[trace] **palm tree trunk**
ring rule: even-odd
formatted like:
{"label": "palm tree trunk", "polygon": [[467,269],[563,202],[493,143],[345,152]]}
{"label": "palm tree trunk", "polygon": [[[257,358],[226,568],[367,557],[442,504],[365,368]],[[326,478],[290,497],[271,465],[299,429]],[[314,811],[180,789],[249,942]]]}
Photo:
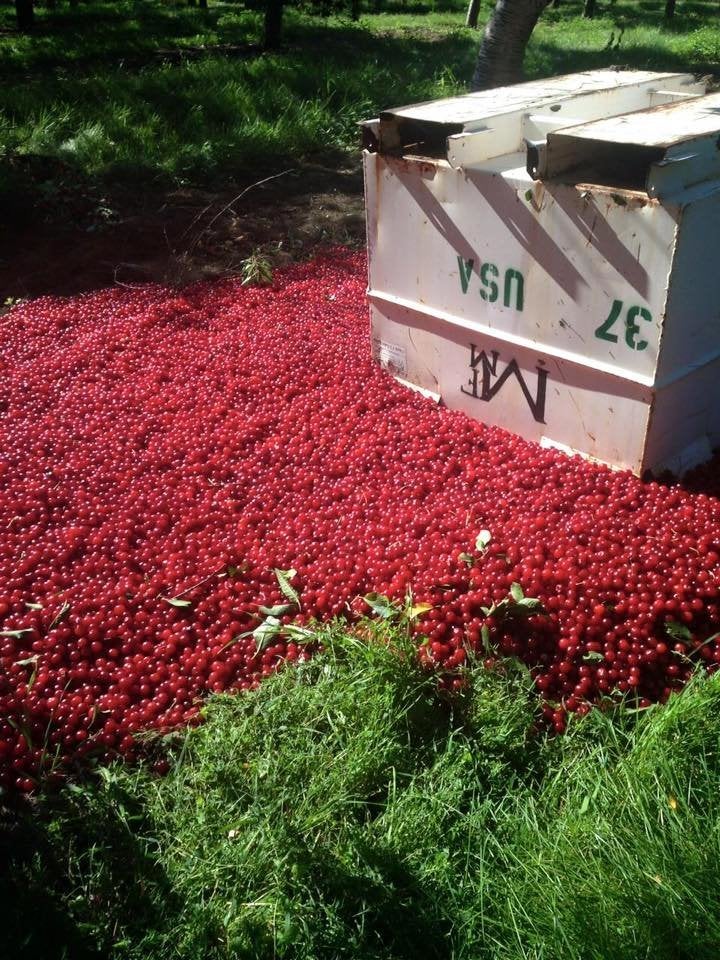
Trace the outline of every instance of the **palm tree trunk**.
{"label": "palm tree trunk", "polygon": [[584,4],[583,13],[584,18],[593,19],[595,14],[596,0],[585,0]]}
{"label": "palm tree trunk", "polygon": [[523,64],[526,46],[541,14],[551,0],[499,0],[486,27],[470,89],[479,90],[521,82],[523,78]]}
{"label": "palm tree trunk", "polygon": [[669,20],[673,18],[675,13],[676,0],[666,0],[665,11],[665,19]]}

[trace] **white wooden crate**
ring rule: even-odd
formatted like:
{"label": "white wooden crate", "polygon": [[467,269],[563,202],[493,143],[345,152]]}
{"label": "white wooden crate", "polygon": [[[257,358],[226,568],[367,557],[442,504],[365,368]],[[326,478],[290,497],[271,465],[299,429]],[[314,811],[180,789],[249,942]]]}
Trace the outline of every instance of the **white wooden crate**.
{"label": "white wooden crate", "polygon": [[720,345],[720,95],[703,96],[704,87],[685,74],[595,71],[390,111],[366,124],[364,157],[369,251],[369,290],[374,350],[380,362],[401,378],[439,396],[446,405],[529,438],[572,450],[639,473],[648,468],[681,470],[707,457],[720,438],[720,389],[715,387]]}

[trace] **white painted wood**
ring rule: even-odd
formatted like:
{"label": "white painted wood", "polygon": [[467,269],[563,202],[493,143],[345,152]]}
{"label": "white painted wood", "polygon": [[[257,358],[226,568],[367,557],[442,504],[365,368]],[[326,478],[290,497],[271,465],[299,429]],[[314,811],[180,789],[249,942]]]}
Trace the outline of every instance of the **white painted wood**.
{"label": "white painted wood", "polygon": [[675,89],[675,85],[682,84],[687,88],[695,85],[694,78],[687,74],[644,71],[618,71],[607,69],[566,75],[429,102],[421,103],[386,111],[381,114],[381,119],[399,118],[446,123],[460,123],[485,122],[489,118],[517,110],[523,110],[600,91],[610,93],[643,86],[666,90]]}
{"label": "white painted wood", "polygon": [[[374,356],[389,370],[454,408],[532,439],[641,473],[646,469],[686,468],[720,443],[720,179],[716,127],[720,132],[720,96],[700,97],[703,87],[684,75],[600,71],[476,95],[383,113],[378,129],[378,148],[364,153],[369,253],[369,292]],[[647,181],[641,184],[532,180],[526,169],[526,141],[546,142],[567,151],[601,142],[609,158],[631,157]],[[383,122],[400,137],[397,117],[442,125],[450,115],[465,126],[448,137],[446,156],[389,156],[383,143]],[[679,118],[671,128],[657,117]]]}
{"label": "white painted wood", "polygon": [[554,135],[559,139],[585,139],[595,142],[604,141],[613,144],[628,144],[667,148],[702,135],[720,132],[720,92],[659,106],[640,112],[626,113],[616,116],[610,116],[585,124],[567,127]]}

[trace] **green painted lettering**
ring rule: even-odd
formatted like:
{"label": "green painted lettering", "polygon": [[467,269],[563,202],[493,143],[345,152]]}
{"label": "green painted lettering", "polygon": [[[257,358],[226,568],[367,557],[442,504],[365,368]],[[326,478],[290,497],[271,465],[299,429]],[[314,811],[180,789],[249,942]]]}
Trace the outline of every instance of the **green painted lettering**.
{"label": "green painted lettering", "polygon": [[608,318],[595,330],[595,337],[617,344],[618,339],[617,335],[610,332],[612,327],[618,319],[623,307],[623,302],[616,299],[613,302]]}
{"label": "green painted lettering", "polygon": [[485,262],[482,266],[480,272],[480,279],[482,284],[485,289],[480,289],[480,294],[483,300],[492,303],[498,299],[498,286],[490,277],[499,277],[499,270],[493,263]]}
{"label": "green painted lettering", "polygon": [[505,307],[510,307],[512,298],[512,289],[513,281],[516,281],[515,302],[515,309],[519,312],[523,311],[524,301],[524,280],[523,275],[517,270],[513,269],[509,269],[505,271],[504,288],[504,296],[503,301]]}
{"label": "green painted lettering", "polygon": [[640,332],[640,328],[635,321],[638,318],[649,323],[652,319],[651,314],[646,308],[639,306],[634,306],[629,309],[627,314],[625,339],[628,346],[632,349],[638,351],[642,351],[646,349],[648,345],[647,341],[643,339],[639,340],[637,338]]}
{"label": "green painted lettering", "polygon": [[474,259],[465,260],[460,256],[457,257],[460,279],[460,281],[463,294],[466,294],[468,289],[474,264]]}
{"label": "green painted lettering", "polygon": [[[637,351],[643,351],[649,346],[648,341],[637,337],[642,330],[636,321],[638,319],[648,322],[652,322],[652,316],[647,308],[637,305],[628,308],[625,321],[625,341],[628,347]],[[614,343],[618,343],[618,335],[610,331],[625,307],[622,301],[614,299],[608,318],[595,330],[595,337]]]}

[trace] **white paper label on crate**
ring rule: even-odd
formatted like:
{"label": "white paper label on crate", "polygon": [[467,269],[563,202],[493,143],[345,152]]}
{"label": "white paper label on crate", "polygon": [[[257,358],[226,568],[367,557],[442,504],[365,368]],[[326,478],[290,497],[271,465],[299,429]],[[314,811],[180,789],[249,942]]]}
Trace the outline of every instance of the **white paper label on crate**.
{"label": "white paper label on crate", "polygon": [[407,374],[407,357],[405,347],[380,339],[374,340],[375,354],[382,367],[391,373],[403,376]]}

